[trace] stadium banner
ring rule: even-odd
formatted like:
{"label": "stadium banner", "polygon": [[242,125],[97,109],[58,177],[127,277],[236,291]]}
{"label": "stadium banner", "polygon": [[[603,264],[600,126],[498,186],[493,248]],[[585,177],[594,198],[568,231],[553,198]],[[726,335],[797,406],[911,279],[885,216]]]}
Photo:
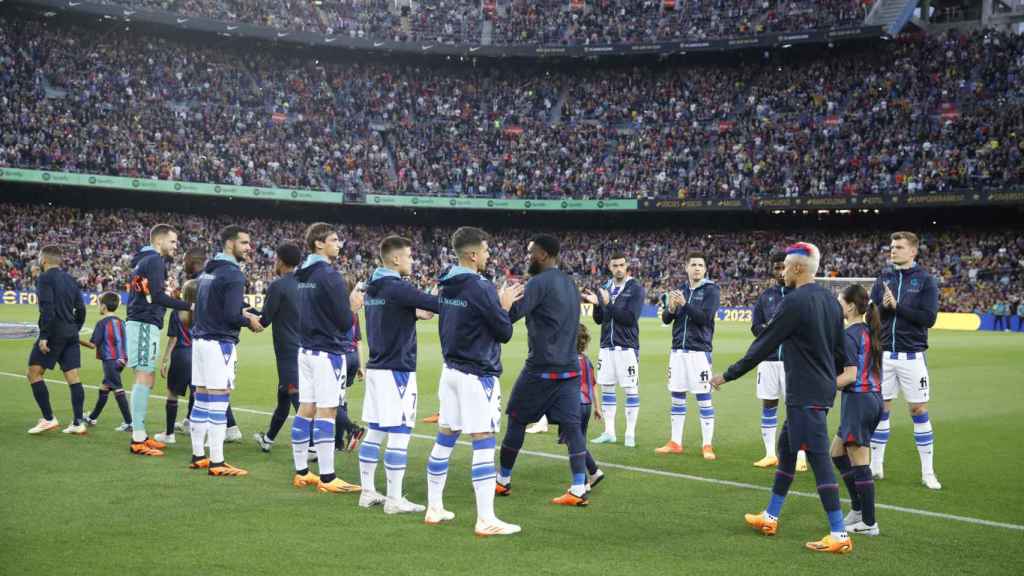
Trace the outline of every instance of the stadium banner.
{"label": "stadium banner", "polygon": [[639,209],[650,211],[699,210],[746,210],[759,211],[782,210],[822,210],[845,209],[849,210],[944,206],[1024,204],[1024,190],[975,190],[934,194],[913,194],[858,196],[786,198],[781,197],[736,199],[647,199],[639,201]]}
{"label": "stadium banner", "polygon": [[638,200],[611,199],[605,200],[588,200],[500,199],[421,196],[402,196],[367,194],[365,203],[369,205],[414,208],[427,208],[505,210],[551,211],[618,211],[637,210]]}
{"label": "stadium banner", "polygon": [[638,54],[669,55],[696,52],[718,52],[737,49],[756,49],[799,44],[821,44],[863,39],[888,37],[882,26],[859,26],[788,33],[774,33],[694,41],[682,40],[627,44],[594,44],[569,46],[534,44],[499,45],[453,44],[430,42],[401,42],[378,39],[351,38],[347,35],[285,30],[238,22],[225,22],[197,16],[188,16],[156,8],[131,8],[91,1],[70,2],[66,0],[11,0],[7,3],[38,7],[52,12],[119,20],[129,19],[133,22],[165,26],[176,31],[207,32],[226,37],[259,39],[271,42],[354,50],[451,56],[504,58],[541,57],[590,58],[600,56],[618,56]]}
{"label": "stadium banner", "polygon": [[[4,290],[0,292],[0,303],[10,305],[29,305],[36,306],[38,302],[35,291]],[[244,300],[247,305],[254,308],[261,309],[265,301],[265,294],[244,294]],[[106,292],[96,292],[82,291],[82,297],[87,306],[94,307],[98,305],[99,297]],[[122,305],[126,305],[129,298],[129,292],[118,292]],[[89,311],[87,317],[92,317],[92,311]]]}
{"label": "stadium banner", "polygon": [[2,167],[0,171],[0,181],[95,188],[129,190],[139,190],[151,192],[208,196],[217,196],[298,202],[339,204],[343,202],[343,194],[321,191],[212,184],[166,180],[46,171],[27,169]]}

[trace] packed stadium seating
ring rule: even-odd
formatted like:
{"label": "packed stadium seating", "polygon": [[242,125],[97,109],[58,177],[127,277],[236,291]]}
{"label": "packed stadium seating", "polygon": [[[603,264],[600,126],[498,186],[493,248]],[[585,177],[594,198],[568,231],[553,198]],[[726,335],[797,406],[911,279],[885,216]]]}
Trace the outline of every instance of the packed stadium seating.
{"label": "packed stadium seating", "polygon": [[[788,234],[772,231],[712,232],[668,230],[624,231],[613,230],[557,232],[563,241],[563,267],[575,275],[580,286],[596,287],[608,277],[603,265],[616,250],[625,253],[632,264],[632,274],[645,284],[652,304],[669,287],[677,286],[684,280],[681,262],[691,249],[707,254],[710,277],[723,286],[723,306],[751,306],[768,278],[770,252],[798,238],[818,243],[823,253],[822,275],[872,278],[884,267],[888,253],[888,235],[885,231],[831,232],[822,230]],[[212,247],[216,231],[230,221],[225,217],[123,210],[92,210],[8,203],[0,205],[0,220],[11,224],[0,229],[0,288],[11,290],[32,288],[31,263],[41,246],[56,242],[72,250],[66,266],[86,290],[121,290],[127,282],[131,255],[143,245],[149,226],[168,221],[180,230],[180,257],[189,247]],[[986,311],[997,301],[1016,301],[1024,297],[1024,237],[1012,231],[950,230],[923,235],[920,262],[941,280],[941,306],[943,311]],[[339,225],[344,246],[339,267],[365,280],[376,265],[376,244],[385,234],[400,233],[416,240],[414,275],[419,285],[432,285],[443,268],[454,261],[447,242],[452,230],[438,227]],[[240,223],[252,229],[256,249],[247,274],[252,292],[261,292],[273,276],[274,248],[284,241],[300,242],[306,222],[242,218]],[[526,242],[533,231],[513,229],[496,232],[491,246],[493,276],[522,276]]]}
{"label": "packed stadium seating", "polygon": [[1024,79],[1024,39],[996,32],[905,38],[868,49],[779,61],[723,65],[670,63],[565,69],[502,65],[477,66],[377,61],[320,61],[291,54],[221,50],[112,30],[67,29],[35,21],[0,19],[0,165],[186,181],[333,190],[357,199],[368,193],[537,198],[686,198],[933,193],[955,188],[1012,187],[1024,183],[1022,93],[1010,89]]}
{"label": "packed stadium seating", "polygon": [[861,0],[594,0],[498,0],[425,0],[398,2],[382,0],[282,0],[271,2],[255,0],[108,0],[104,3],[134,8],[155,8],[187,16],[199,16],[223,21],[262,25],[278,29],[348,35],[357,38],[415,42],[422,41],[452,44],[557,44],[636,43],[663,40],[698,40],[773,32],[831,28],[862,24],[872,2]]}

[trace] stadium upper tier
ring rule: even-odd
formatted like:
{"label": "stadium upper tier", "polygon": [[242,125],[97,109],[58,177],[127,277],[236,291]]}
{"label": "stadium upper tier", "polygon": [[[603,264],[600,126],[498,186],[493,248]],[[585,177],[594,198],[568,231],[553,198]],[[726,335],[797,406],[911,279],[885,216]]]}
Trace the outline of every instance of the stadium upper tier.
{"label": "stadium upper tier", "polygon": [[739,57],[731,64],[664,62],[639,65],[555,67],[519,64],[482,66],[373,59],[325,61],[301,52],[227,49],[137,35],[117,25],[100,30],[62,27],[44,21],[0,18],[0,166],[181,181],[335,191],[357,201],[367,193],[498,198],[722,198],[844,196],[1015,187],[1024,184],[1024,92],[1024,39],[995,32],[902,38],[871,48],[849,48],[761,60]]}
{"label": "stadium upper tier", "polygon": [[284,30],[302,31],[395,42],[434,42],[443,44],[492,45],[542,44],[567,45],[637,43],[674,40],[701,40],[775,32],[790,32],[860,25],[873,4],[868,0],[589,0],[274,0],[103,0],[105,4],[136,8],[155,8],[186,16],[209,18],[225,22],[253,24]]}
{"label": "stadium upper tier", "polygon": [[[888,262],[889,230],[838,231],[822,230],[787,233],[768,231],[715,232],[673,229],[638,230],[585,230],[556,232],[562,241],[562,268],[574,275],[579,286],[597,287],[607,280],[606,263],[613,253],[622,251],[631,263],[631,274],[644,284],[652,304],[670,287],[676,288],[685,280],[684,255],[693,249],[707,256],[710,278],[722,286],[722,306],[752,306],[770,274],[769,253],[799,239],[816,243],[823,253],[820,274],[847,277],[875,277]],[[53,242],[65,247],[68,269],[87,291],[121,290],[129,280],[131,255],[147,242],[147,229],[159,222],[170,223],[177,228],[181,245],[172,278],[177,278],[185,251],[196,246],[212,252],[218,229],[230,223],[243,224],[252,230],[255,249],[247,271],[250,291],[261,293],[273,277],[275,247],[286,241],[300,243],[307,222],[126,210],[88,210],[38,205],[0,204],[0,220],[8,224],[0,228],[0,290],[33,289],[31,267],[40,247]],[[923,235],[919,263],[939,279],[941,310],[952,312],[988,311],[994,302],[1018,301],[1024,297],[1024,237],[1014,230],[989,231],[952,229]],[[414,281],[424,287],[433,285],[443,269],[454,262],[449,240],[452,230],[441,227],[383,224],[374,226],[338,225],[343,246],[339,267],[365,281],[377,264],[376,248],[383,235],[398,233],[414,240]],[[528,238],[539,230],[514,229],[497,232],[490,243],[490,273],[494,278],[523,275]]]}

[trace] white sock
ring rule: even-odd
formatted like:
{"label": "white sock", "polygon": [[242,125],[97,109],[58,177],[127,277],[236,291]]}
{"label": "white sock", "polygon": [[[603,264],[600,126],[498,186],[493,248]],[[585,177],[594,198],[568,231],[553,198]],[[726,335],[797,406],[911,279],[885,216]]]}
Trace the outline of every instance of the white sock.
{"label": "white sock", "polygon": [[495,452],[496,441],[493,436],[486,438],[473,440],[473,449],[472,480],[476,499],[478,520],[483,520],[487,521],[495,519],[494,504],[496,483]]}
{"label": "white sock", "polygon": [[890,413],[883,410],[879,423],[872,435],[871,440],[871,467],[874,473],[883,466],[886,447],[890,434]]}
{"label": "white sock", "polygon": [[601,384],[602,391],[601,408],[604,420],[605,433],[611,436],[616,436],[616,425],[615,421],[617,412],[616,384]]}
{"label": "white sock", "polygon": [[771,458],[776,457],[776,442],[777,422],[778,407],[762,408],[761,429],[762,439],[764,444],[766,457]]}
{"label": "white sock", "polygon": [[293,453],[293,461],[296,472],[308,469],[308,457],[309,443],[313,421],[309,419],[296,414],[293,419],[291,431],[291,437]]}
{"label": "white sock", "polygon": [[317,454],[317,458],[318,470],[321,478],[334,474],[335,469],[334,465],[335,449],[335,423],[333,418],[316,418],[314,421],[313,436]]}
{"label": "white sock", "polygon": [[626,395],[625,405],[626,427],[625,436],[631,438],[635,437],[640,403],[640,399],[639,392],[637,387],[624,388]]}
{"label": "white sock", "polygon": [[362,491],[376,492],[375,487],[375,473],[380,455],[380,447],[386,435],[385,433],[379,430],[372,428],[368,430],[364,439],[360,445],[359,458],[359,462],[361,485]]}
{"label": "white sock", "polygon": [[450,457],[459,434],[447,435],[438,433],[435,443],[428,458],[427,467],[428,495],[428,505],[433,508],[443,508],[443,494],[448,473]]}
{"label": "white sock", "polygon": [[925,412],[919,415],[913,415],[915,442],[920,456],[922,476],[930,475],[934,475],[933,460],[933,447],[934,442],[932,425],[930,421],[928,413]]}
{"label": "white sock", "polygon": [[227,426],[226,410],[229,404],[229,395],[225,392],[218,392],[208,394],[208,404],[209,424],[207,432],[209,438],[210,460],[211,464],[219,464],[224,462],[224,454],[223,449]]}
{"label": "white sock", "polygon": [[713,444],[714,429],[715,421],[715,413],[712,405],[711,394],[697,394],[700,413],[700,418],[702,434],[702,444],[706,446]]}
{"label": "white sock", "polygon": [[671,407],[670,411],[671,431],[671,440],[682,447],[685,421],[687,413],[687,402],[685,392],[673,392],[671,395]]}
{"label": "white sock", "polygon": [[224,462],[224,442],[226,435],[226,425],[223,423],[211,423],[208,429],[210,456],[210,462],[219,464]]}
{"label": "white sock", "polygon": [[196,398],[193,406],[190,424],[190,430],[193,456],[198,457],[204,457],[206,453],[205,450],[205,443],[208,427],[208,406],[205,393],[196,393]]}
{"label": "white sock", "polygon": [[387,498],[394,500],[401,500],[403,493],[403,483],[407,462],[407,449],[410,439],[410,432],[389,432],[387,446],[384,455],[384,461],[387,483]]}

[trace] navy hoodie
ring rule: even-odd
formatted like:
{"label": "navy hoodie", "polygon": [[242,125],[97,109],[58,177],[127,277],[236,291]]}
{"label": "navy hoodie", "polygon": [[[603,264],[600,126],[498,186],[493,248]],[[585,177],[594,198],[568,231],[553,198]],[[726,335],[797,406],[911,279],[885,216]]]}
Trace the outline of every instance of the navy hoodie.
{"label": "navy hoodie", "polygon": [[512,324],[508,313],[501,307],[497,292],[493,283],[467,268],[454,266],[441,279],[439,329],[443,358],[447,366],[465,373],[480,376],[500,376],[502,369],[500,358],[501,344],[509,341],[513,332]]}
{"label": "navy hoodie", "polygon": [[[916,264],[907,270],[886,269],[876,280],[871,292],[871,300],[879,306],[882,329],[882,339],[883,349],[887,352],[925,352],[928,347],[928,331],[936,322],[938,311],[938,289],[936,280],[923,268]],[[884,296],[883,284],[888,285],[897,302],[895,311],[884,307],[882,303]]]}
{"label": "navy hoodie", "polygon": [[39,312],[39,339],[52,341],[65,340],[77,341],[79,332],[86,318],[86,311],[79,283],[61,268],[51,268],[38,276],[36,287]]}
{"label": "navy hoodie", "polygon": [[170,297],[165,293],[166,271],[166,260],[151,246],[144,246],[132,259],[132,274],[127,311],[127,320],[150,324],[162,329],[164,316],[167,308],[178,310],[188,310],[192,307],[186,302]]}
{"label": "navy hoodie", "polygon": [[287,273],[272,282],[267,290],[260,321],[263,327],[272,326],[274,350],[276,356],[294,362],[297,356],[300,337],[300,325],[297,280],[294,273]]}
{"label": "navy hoodie", "polygon": [[831,291],[812,282],[788,293],[777,313],[755,340],[743,357],[725,371],[724,378],[728,381],[735,380],[775,353],[781,345],[786,378],[786,404],[790,406],[809,407],[832,407],[836,393],[836,377],[846,365],[846,336],[841,307]]}
{"label": "navy hoodie", "polygon": [[307,349],[341,355],[346,352],[345,337],[352,325],[352,314],[349,299],[349,291],[342,275],[332,267],[325,257],[317,255],[309,255],[300,269],[295,272],[298,288],[300,327],[300,347]]}
{"label": "navy hoodie", "polygon": [[[785,296],[790,290],[776,283],[763,291],[756,301],[752,314],[752,320],[751,331],[755,337],[760,335],[777,312],[780,307]],[[777,352],[769,357],[766,361],[781,361],[781,347]]]}
{"label": "navy hoodie", "polygon": [[525,287],[524,297],[513,305],[509,315],[513,324],[525,316],[528,333],[528,354],[523,371],[548,379],[563,379],[579,373],[579,360],[576,348],[581,306],[579,292],[572,278],[558,268],[550,268],[530,278]]}
{"label": "navy hoodie", "polygon": [[218,254],[207,263],[202,274],[197,278],[199,282],[192,334],[194,340],[205,340],[238,343],[240,327],[249,325],[242,313],[244,305],[245,278],[235,258],[224,254]]}
{"label": "navy hoodie", "polygon": [[369,348],[369,358],[366,368],[415,373],[417,356],[416,321],[416,309],[439,313],[439,297],[424,293],[402,278],[398,273],[386,268],[376,268],[367,287],[365,301],[366,334]]}
{"label": "navy hoodie", "polygon": [[607,305],[596,304],[593,308],[593,320],[601,326],[600,348],[605,349],[624,348],[628,349],[639,350],[639,329],[638,321],[641,316],[645,295],[645,291],[642,285],[632,278],[627,278],[620,291],[616,293],[616,288],[611,280],[603,287],[610,292],[611,300]]}
{"label": "navy hoodie", "polygon": [[704,279],[691,289],[688,282],[680,287],[686,299],[686,304],[677,308],[674,314],[669,312],[666,305],[661,317],[664,324],[673,324],[672,350],[679,350],[711,352],[715,323],[720,301],[720,287],[708,280]]}

